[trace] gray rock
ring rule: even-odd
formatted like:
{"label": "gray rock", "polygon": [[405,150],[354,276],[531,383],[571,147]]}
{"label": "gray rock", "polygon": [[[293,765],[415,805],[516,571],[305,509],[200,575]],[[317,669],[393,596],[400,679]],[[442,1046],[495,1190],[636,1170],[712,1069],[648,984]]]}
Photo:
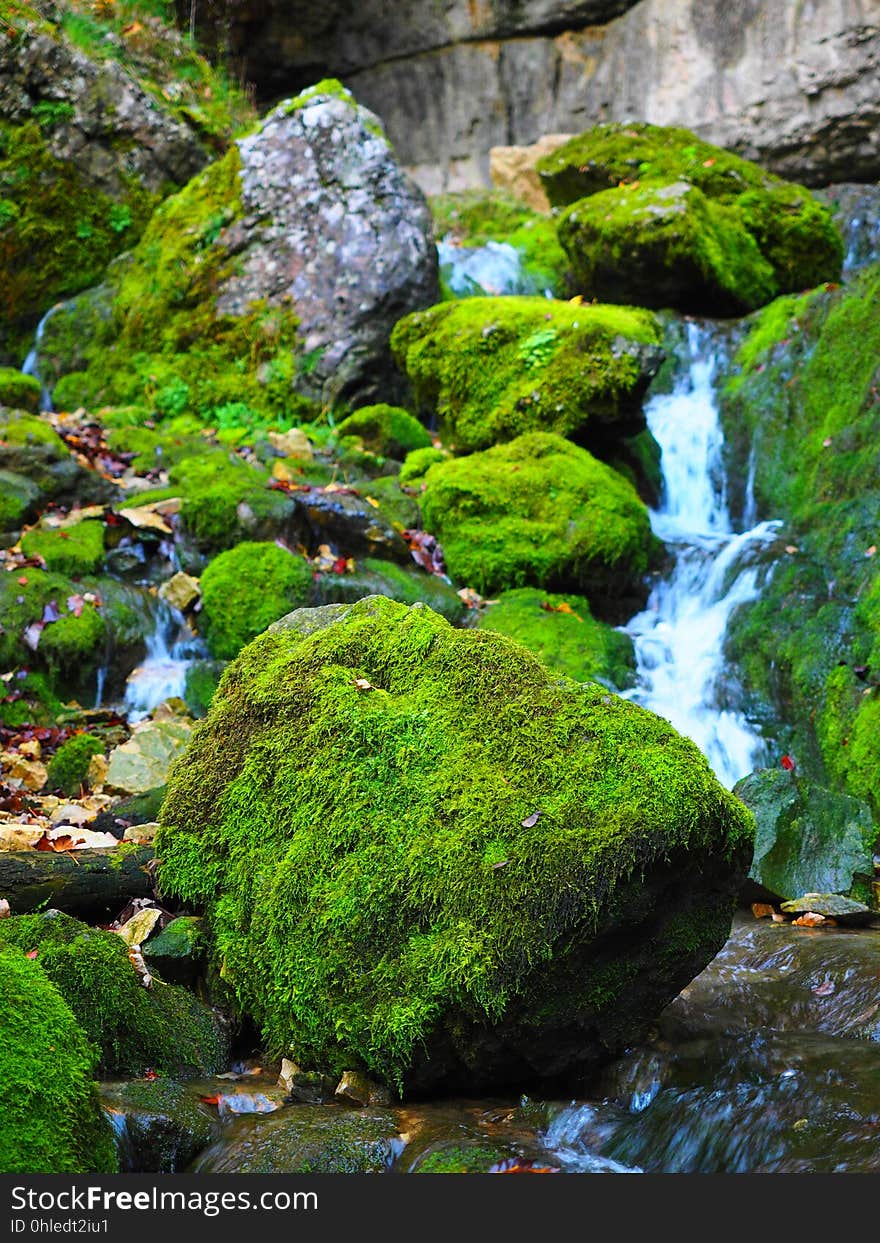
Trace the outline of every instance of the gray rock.
{"label": "gray rock", "polygon": [[869,922],[873,915],[868,907],[861,903],[833,893],[806,893],[797,898],[781,904],[781,911],[791,915],[798,915],[812,912],[842,923],[852,923],[857,924]]}
{"label": "gray rock", "polygon": [[387,399],[403,383],[392,362],[387,342],[394,323],[410,311],[427,306],[439,299],[437,260],[429,209],[420,191],[403,173],[377,119],[345,92],[308,95],[276,107],[253,133],[239,141],[244,216],[226,231],[224,244],[236,258],[236,272],[219,289],[217,313],[243,317],[254,300],[295,306],[304,352],[314,361],[303,387],[323,401]]}
{"label": "gray rock", "polygon": [[878,832],[867,804],[852,797],[834,792],[778,768],[755,771],[736,785],[733,792],[753,811],[756,821],[756,844],[749,879],[778,897],[789,898],[808,892],[850,894],[854,888],[867,894],[872,870],[872,848]]}
{"label": "gray rock", "polygon": [[182,1171],[198,1153],[216,1139],[221,1128],[217,1114],[198,1101],[182,1084],[161,1078],[150,1081],[143,1079],[125,1083],[105,1083],[100,1090],[113,1125],[121,1171],[143,1173],[173,1173]]}

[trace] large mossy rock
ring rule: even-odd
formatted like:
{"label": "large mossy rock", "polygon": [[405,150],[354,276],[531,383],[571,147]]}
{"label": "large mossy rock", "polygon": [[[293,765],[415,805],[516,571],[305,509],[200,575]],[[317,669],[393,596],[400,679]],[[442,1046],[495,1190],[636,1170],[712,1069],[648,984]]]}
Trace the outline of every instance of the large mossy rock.
{"label": "large mossy rock", "polygon": [[110,259],[135,243],[160,197],[185,183],[223,147],[234,127],[250,114],[248,106],[172,26],[156,17],[155,6],[129,4],[117,15],[111,6],[86,6],[74,0],[18,2],[3,5],[3,30],[0,39],[0,244],[4,277],[0,291],[0,360],[22,363],[35,322],[57,300],[97,282]]}
{"label": "large mossy rock", "polygon": [[56,397],[93,404],[163,404],[169,413],[190,412],[221,421],[232,406],[245,416],[298,421],[317,412],[311,398],[327,402],[390,400],[402,386],[387,345],[398,318],[438,300],[437,263],[428,204],[397,163],[378,120],[337,83],[329,81],[277,106],[225,155],[158,208],[131,258],[110,280],[111,315],[102,322],[87,305],[83,312],[95,334],[69,385],[64,379]]}
{"label": "large mossy rock", "polygon": [[313,570],[305,558],[273,543],[246,541],[222,553],[209,564],[201,579],[202,606],[200,616],[200,628],[213,657],[230,660],[238,651],[275,621],[291,610],[309,604],[313,584]]}
{"label": "large mossy rock", "polygon": [[663,358],[658,325],[649,312],[628,308],[576,305],[537,297],[472,298],[459,302],[446,302],[410,316],[396,326],[391,341],[396,359],[412,384],[421,414],[437,421],[444,437],[463,453],[483,449],[531,431],[555,432],[596,448],[641,427],[640,400]]}
{"label": "large mossy rock", "polygon": [[80,464],[48,422],[20,410],[0,405],[0,474],[4,481],[0,499],[0,530],[12,530],[31,520],[51,501],[63,506],[111,503],[121,497],[121,491],[112,481]]}
{"label": "large mossy rock", "polygon": [[211,1073],[225,1066],[229,1044],[228,1033],[217,1015],[185,989],[156,979],[151,988],[142,987],[142,979],[129,960],[127,944],[116,933],[98,930],[53,909],[40,914],[12,916],[0,921],[0,946],[15,946],[29,953],[36,951],[36,963],[58,990],[84,1032],[100,1051],[100,1067],[103,1073],[141,1074],[147,1069],[173,1073],[185,1070]]}
{"label": "large mossy rock", "polygon": [[687,130],[640,124],[603,124],[574,138],[539,161],[538,170],[551,202],[564,210],[559,225],[559,238],[571,261],[579,290],[591,298],[656,307],[671,306],[688,312],[727,315],[755,309],[778,295],[838,279],[844,247],[830,211],[804,188],[771,175],[758,166],[699,139]]}
{"label": "large mossy rock", "polygon": [[428,609],[371,597],[356,604],[295,612],[244,650],[228,671],[184,759],[172,770],[157,843],[163,891],[205,907],[216,963],[273,1051],[286,1053],[304,1067],[338,1072],[358,1065],[408,1091],[480,1091],[531,1082],[573,1087],[618,1050],[642,1037],[648,1023],[721,947],[729,931],[733,899],[751,858],[753,827],[748,811],[718,784],[698,750],[662,720],[592,684],[577,684],[550,672],[523,647],[502,635],[454,628]]}
{"label": "large mossy rock", "polygon": [[441,542],[451,576],[484,594],[522,585],[584,593],[601,615],[627,615],[628,606],[642,597],[641,579],[649,565],[653,544],[647,510],[630,482],[586,451],[554,434],[533,433],[483,452],[433,465],[425,477],[421,503],[425,525]]}
{"label": "large mossy rock", "polygon": [[395,1118],[389,1111],[373,1109],[364,1110],[330,1109],[321,1105],[300,1105],[295,1108],[281,1110],[267,1117],[248,1117],[237,1120],[218,1141],[199,1156],[193,1167],[193,1173],[292,1174],[373,1174],[387,1172],[402,1143]]}
{"label": "large mossy rock", "polygon": [[749,878],[778,898],[791,899],[805,893],[841,894],[871,901],[874,845],[880,838],[880,826],[875,824],[866,802],[824,788],[781,768],[756,771],[738,783],[733,792],[754,812],[756,826],[755,850]]}
{"label": "large mossy rock", "polygon": [[3,998],[3,1015],[0,1024],[0,1173],[47,1174],[106,1173],[118,1169],[111,1128],[101,1108],[94,1079],[96,1053],[59,992],[36,963],[29,961],[22,950],[0,943],[0,994]]}
{"label": "large mossy rock", "polygon": [[737,662],[766,736],[797,759],[800,772],[823,785],[841,790],[870,804],[875,818],[880,818],[880,554],[880,404],[877,400],[877,361],[880,356],[880,264],[874,263],[847,285],[779,299],[751,320],[720,391],[730,476],[746,479],[748,460],[754,462],[753,491],[759,518],[783,518],[787,523],[785,543],[793,550],[778,562],[759,599],[736,610],[727,637],[728,656]]}

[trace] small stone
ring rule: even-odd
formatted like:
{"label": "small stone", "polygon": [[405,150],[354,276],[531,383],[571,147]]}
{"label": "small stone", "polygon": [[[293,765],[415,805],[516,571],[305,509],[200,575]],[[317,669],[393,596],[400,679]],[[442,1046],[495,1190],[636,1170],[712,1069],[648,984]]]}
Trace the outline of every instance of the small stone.
{"label": "small stone", "polygon": [[18,749],[20,754],[31,760],[41,760],[41,743],[36,739],[31,740],[21,743]]}
{"label": "small stone", "polygon": [[199,579],[180,571],[159,587],[159,596],[167,602],[171,607],[183,612],[194,604],[199,597],[200,591]]}
{"label": "small stone", "polygon": [[8,917],[12,914],[9,902],[5,899],[0,899],[0,919]]}
{"label": "small stone", "polygon": [[123,793],[143,793],[164,784],[171,764],[186,748],[192,732],[192,724],[180,719],[161,719],[145,722],[137,727],[128,741],[115,748],[110,754],[107,785]]}
{"label": "small stone", "polygon": [[336,1098],[357,1106],[388,1104],[390,1099],[389,1095],[385,1089],[378,1086],[366,1075],[359,1071],[350,1070],[343,1072],[334,1094]]}
{"label": "small stone", "polygon": [[51,822],[53,826],[66,825],[81,827],[93,821],[96,813],[79,804],[71,803],[64,803],[54,809],[50,817]]}
{"label": "small stone", "polygon": [[152,844],[158,831],[159,827],[158,822],[152,822],[139,825],[133,825],[126,828],[122,840],[128,842],[133,842],[140,845],[147,845]]}
{"label": "small stone", "polygon": [[89,786],[93,791],[101,788],[106,781],[109,765],[107,757],[100,753],[91,757],[89,764],[88,775],[88,782]]}
{"label": "small stone", "polygon": [[292,1076],[289,1094],[293,1101],[304,1104],[322,1104],[334,1100],[335,1080],[330,1076],[315,1072],[299,1071]]}
{"label": "small stone", "polygon": [[28,791],[36,792],[44,787],[48,779],[47,767],[39,761],[31,760],[18,755],[14,760],[7,772],[7,776],[14,781],[19,781]]}
{"label": "small stone", "polygon": [[831,893],[807,893],[798,898],[782,903],[781,910],[790,915],[817,915],[824,919],[832,918],[842,924],[849,923],[864,923],[870,921],[872,913],[867,906],[852,899]]}
{"label": "small stone", "polygon": [[274,449],[285,457],[311,461],[314,455],[311,443],[301,429],[295,428],[282,433],[269,431],[268,436],[269,442]]}
{"label": "small stone", "polygon": [[301,1067],[289,1058],[283,1058],[281,1064],[281,1068],[278,1081],[278,1085],[282,1087],[289,1093],[292,1089],[294,1078],[301,1073]]}

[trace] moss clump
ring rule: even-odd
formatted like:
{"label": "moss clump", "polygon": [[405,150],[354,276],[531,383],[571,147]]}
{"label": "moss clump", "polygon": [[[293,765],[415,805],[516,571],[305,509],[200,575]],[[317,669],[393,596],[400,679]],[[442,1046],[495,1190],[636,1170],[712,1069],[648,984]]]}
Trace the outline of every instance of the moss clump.
{"label": "moss clump", "polygon": [[105,746],[101,738],[83,732],[71,738],[60,747],[51,760],[48,769],[48,784],[51,789],[60,789],[67,797],[76,797],[83,786],[87,785],[90,761],[95,754],[104,754]]}
{"label": "moss clump", "polygon": [[409,485],[421,481],[431,466],[449,459],[450,453],[439,448],[432,447],[413,451],[408,454],[402,466],[398,479],[400,485]]}
{"label": "moss clump", "polygon": [[[453,628],[429,610],[373,597],[356,604],[301,611],[251,644],[227,670],[207,719],[197,726],[188,753],[172,770],[157,843],[164,892],[204,906],[216,961],[273,1052],[285,1051],[306,1068],[340,1069],[357,1065],[406,1085],[442,1082],[444,1089],[561,1076],[566,1066],[596,1064],[600,1030],[606,1058],[678,990],[676,981],[716,951],[728,932],[733,889],[751,857],[750,816],[715,780],[699,751],[660,719],[590,683],[578,685],[550,673],[520,645],[498,634]],[[689,917],[695,949],[652,970],[671,910]],[[613,966],[619,986],[609,1004],[589,1001],[599,969],[605,982]],[[603,929],[616,930],[602,949]]]}
{"label": "moss clump", "polygon": [[615,598],[640,592],[640,579],[649,566],[653,545],[647,511],[629,482],[584,450],[555,435],[534,433],[482,453],[432,466],[427,475],[421,503],[426,528],[440,539],[451,576],[484,594],[525,585],[581,591],[603,615],[622,606]]}
{"label": "moss clump", "polygon": [[435,1149],[419,1159],[412,1172],[423,1174],[465,1174],[490,1173],[492,1169],[512,1159],[515,1155],[510,1150],[485,1143],[476,1142],[466,1145],[449,1142]]}
{"label": "moss clump", "polygon": [[382,403],[360,408],[338,425],[337,432],[340,437],[352,436],[359,437],[367,449],[377,454],[402,461],[409,452],[431,446],[431,438],[425,427],[405,409]]}
{"label": "moss clump", "polygon": [[19,950],[0,943],[0,990],[5,1001],[0,1037],[0,1172],[7,1174],[113,1173],[118,1168],[111,1129],[101,1107],[94,1079],[96,1051],[88,1041],[63,998],[44,973]]}
{"label": "moss clump", "polygon": [[39,409],[41,390],[40,382],[32,376],[11,367],[0,367],[0,405],[36,413]]}
{"label": "moss clump", "polygon": [[0,532],[18,530],[33,512],[40,497],[40,488],[30,480],[15,472],[0,470]]}
{"label": "moss clump", "polygon": [[[0,662],[6,670],[18,666],[35,667],[48,673],[53,684],[64,682],[80,684],[87,680],[104,657],[108,636],[103,616],[93,604],[84,604],[79,618],[67,609],[67,599],[81,591],[84,584],[77,584],[58,574],[29,569],[22,575],[0,574],[0,613],[4,621],[0,635]],[[42,622],[47,606],[56,608],[61,614],[59,620],[47,624],[36,632],[27,628]],[[26,636],[37,645],[35,650],[26,640]]]}
{"label": "moss clump", "polygon": [[27,415],[13,414],[7,411],[0,414],[0,439],[5,445],[23,448],[45,446],[57,451],[59,455],[68,456],[69,452],[64,442],[47,421]]}
{"label": "moss clump", "polygon": [[580,306],[538,298],[477,298],[443,304],[409,315],[397,324],[390,339],[395,358],[412,383],[421,412],[438,419],[442,433],[461,452],[481,449],[530,431],[547,431],[591,442],[608,436],[602,425],[638,415],[641,398],[660,360],[658,326],[649,312],[620,307]]}
{"label": "moss clump", "polygon": [[[504,244],[513,248],[520,256],[521,268],[517,289],[504,289],[505,293],[564,296],[567,291],[570,277],[568,260],[557,239],[555,223],[551,218],[534,211],[510,193],[498,190],[476,190],[438,195],[429,200],[437,238],[455,243],[466,251],[493,243]],[[473,284],[466,289],[452,289],[449,283],[451,274],[441,262],[441,279],[452,296],[478,296],[500,292]]]}
{"label": "moss clump", "polygon": [[156,980],[151,989],[143,988],[140,977],[129,961],[126,943],[114,933],[94,929],[54,910],[43,914],[14,916],[1,922],[0,941],[27,951],[37,950],[36,963],[59,991],[88,1038],[100,1048],[102,1073],[138,1074],[149,1068],[168,1073],[188,1069],[211,1073],[220,1069],[227,1056],[227,1040],[214,1013],[181,987]]}
{"label": "moss clump", "polygon": [[528,588],[506,591],[480,615],[477,628],[505,634],[519,641],[541,658],[549,667],[578,681],[593,679],[621,689],[634,682],[635,659],[632,641],[626,634],[594,619],[591,615],[588,600],[578,596],[558,596]]}
{"label": "moss clump", "polygon": [[6,693],[0,700],[0,724],[14,728],[26,725],[47,726],[54,724],[62,706],[45,675],[20,669],[11,684],[5,688]]}
{"label": "moss clump", "polygon": [[315,584],[314,601],[319,604],[350,603],[369,595],[382,595],[392,600],[409,605],[422,602],[453,624],[460,622],[465,614],[465,607],[454,588],[441,577],[414,568],[404,568],[393,563],[372,558],[368,558],[358,563],[353,573],[321,575]]}
{"label": "moss clump", "polygon": [[591,296],[652,306],[673,305],[689,311],[727,315],[758,307],[777,295],[838,279],[844,248],[830,211],[804,188],[767,173],[758,166],[700,140],[687,130],[638,124],[596,126],[539,160],[537,168],[552,204],[569,205],[560,222],[559,237],[573,264],[579,288]]}
{"label": "moss clump", "polygon": [[28,557],[40,557],[48,570],[75,577],[93,573],[98,569],[104,559],[104,524],[97,521],[84,521],[65,528],[43,527],[30,531],[23,536],[21,543],[22,549]]}
{"label": "moss clump", "polygon": [[293,609],[309,603],[313,584],[313,570],[303,556],[292,553],[274,543],[245,542],[221,554],[209,564],[201,579],[202,605],[200,628],[213,656],[220,659],[231,659],[248,643],[272,623]]}

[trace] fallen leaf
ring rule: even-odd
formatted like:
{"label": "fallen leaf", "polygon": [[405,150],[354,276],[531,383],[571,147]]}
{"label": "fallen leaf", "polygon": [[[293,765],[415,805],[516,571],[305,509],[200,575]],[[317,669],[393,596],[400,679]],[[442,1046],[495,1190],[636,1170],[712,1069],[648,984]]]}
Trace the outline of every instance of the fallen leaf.
{"label": "fallen leaf", "polygon": [[491,1174],[557,1174],[561,1172],[559,1168],[544,1165],[540,1165],[533,1161],[518,1157],[513,1157],[498,1162],[491,1166],[487,1172]]}
{"label": "fallen leaf", "polygon": [[83,596],[75,593],[67,598],[67,606],[68,612],[73,613],[74,617],[79,618],[83,611],[86,602]]}
{"label": "fallen leaf", "polygon": [[809,927],[815,927],[820,926],[826,923],[826,918],[820,914],[813,912],[808,912],[793,921],[796,926]]}
{"label": "fallen leaf", "polygon": [[35,960],[37,959],[39,951],[37,949],[33,949],[26,952],[26,956],[28,959]]}
{"label": "fallen leaf", "polygon": [[788,754],[784,754],[780,760],[780,766],[786,771],[793,772],[796,766],[794,759]]}
{"label": "fallen leaf", "polygon": [[521,821],[521,826],[525,828],[531,828],[537,823],[541,815],[541,811],[536,811]]}
{"label": "fallen leaf", "polygon": [[360,691],[366,691],[375,689],[371,683],[366,678],[358,678],[354,680],[354,686]]}
{"label": "fallen leaf", "polygon": [[368,504],[375,508],[380,508],[380,503],[374,498],[369,496],[365,496],[364,498]]}
{"label": "fallen leaf", "polygon": [[539,607],[543,610],[548,612],[566,614],[575,617],[578,621],[583,622],[583,618],[573,610],[568,603],[564,601],[557,605],[553,605],[547,601],[542,601]]}
{"label": "fallen leaf", "polygon": [[34,622],[27,627],[23,633],[22,638],[24,643],[30,650],[35,652],[38,647],[43,624],[39,622]]}
{"label": "fallen leaf", "polygon": [[510,859],[505,859],[492,865],[494,871],[495,870],[505,867],[510,863]]}
{"label": "fallen leaf", "polygon": [[145,964],[141,950],[140,945],[136,944],[131,944],[128,953],[129,960],[137,973],[140,975],[143,987],[150,989],[153,984],[153,978],[150,974]]}
{"label": "fallen leaf", "polygon": [[139,507],[127,507],[118,511],[119,516],[127,521],[133,526],[139,529],[152,529],[167,534],[173,534],[172,529],[165,521],[161,514],[151,505]]}
{"label": "fallen leaf", "polygon": [[834,983],[831,979],[827,978],[824,982],[812,988],[811,991],[815,996],[822,997],[830,996],[836,991],[836,987]]}
{"label": "fallen leaf", "polygon": [[18,585],[23,586],[27,585],[29,581],[27,576],[22,576],[17,579]]}
{"label": "fallen leaf", "polygon": [[790,544],[785,546],[785,552],[790,555],[797,553],[799,550],[797,546],[791,545]]}
{"label": "fallen leaf", "polygon": [[872,545],[865,551],[865,556],[870,558],[876,555],[877,551],[877,545]]}
{"label": "fallen leaf", "polygon": [[782,913],[774,912],[771,917],[773,923],[778,924],[783,924],[787,922],[785,917]]}
{"label": "fallen leaf", "polygon": [[757,919],[765,918],[774,914],[774,907],[767,903],[752,903],[751,909],[754,917]]}
{"label": "fallen leaf", "polygon": [[0,899],[0,919],[11,916],[11,908],[9,902],[5,899]]}

